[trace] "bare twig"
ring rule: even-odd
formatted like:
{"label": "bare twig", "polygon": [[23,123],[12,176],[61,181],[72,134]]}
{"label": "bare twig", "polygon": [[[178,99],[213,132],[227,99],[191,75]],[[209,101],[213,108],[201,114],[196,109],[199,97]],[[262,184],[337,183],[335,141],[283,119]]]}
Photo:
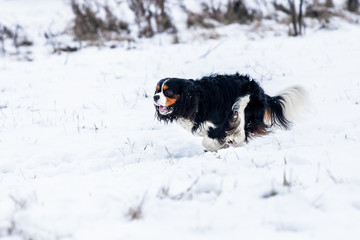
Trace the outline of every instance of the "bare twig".
{"label": "bare twig", "polygon": [[295,0],[288,0],[288,1],[290,8],[291,17],[293,26],[294,34],[294,36],[297,36],[298,35],[297,22],[297,17],[296,17],[297,15],[295,6],[294,1]]}
{"label": "bare twig", "polygon": [[158,195],[158,197],[162,199],[165,198],[169,198],[172,200],[179,200],[183,199],[187,196],[189,197],[192,190],[199,180],[199,178],[196,178],[191,184],[191,185],[182,192],[175,195],[170,195],[169,191],[169,187],[162,187],[159,192]]}
{"label": "bare twig", "polygon": [[131,220],[137,220],[142,218],[143,216],[143,207],[147,194],[147,192],[146,191],[141,200],[137,205],[129,208],[127,214],[126,214],[130,219]]}
{"label": "bare twig", "polygon": [[303,0],[300,0],[299,9],[298,21],[299,29],[299,35],[302,35],[303,23],[303,18],[302,20],[303,16],[302,10],[303,6]]}
{"label": "bare twig", "polygon": [[223,42],[219,42],[218,44],[214,46],[209,48],[206,53],[205,53],[199,57],[201,59],[206,58],[210,53],[216,49],[221,45],[223,44]]}
{"label": "bare twig", "polygon": [[169,158],[169,162],[170,164],[174,164],[173,158],[172,157],[167,147],[165,145],[165,149],[167,153]]}

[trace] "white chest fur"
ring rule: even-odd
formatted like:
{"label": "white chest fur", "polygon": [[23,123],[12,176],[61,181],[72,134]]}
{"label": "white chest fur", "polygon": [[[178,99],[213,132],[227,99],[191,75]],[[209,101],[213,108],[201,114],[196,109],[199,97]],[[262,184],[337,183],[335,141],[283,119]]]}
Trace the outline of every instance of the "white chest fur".
{"label": "white chest fur", "polygon": [[195,132],[192,132],[192,129],[195,123],[187,119],[181,118],[182,119],[178,119],[177,122],[179,124],[185,129],[191,132],[195,135],[200,136],[207,136],[210,128],[216,128],[216,125],[209,121],[207,121],[203,122]]}

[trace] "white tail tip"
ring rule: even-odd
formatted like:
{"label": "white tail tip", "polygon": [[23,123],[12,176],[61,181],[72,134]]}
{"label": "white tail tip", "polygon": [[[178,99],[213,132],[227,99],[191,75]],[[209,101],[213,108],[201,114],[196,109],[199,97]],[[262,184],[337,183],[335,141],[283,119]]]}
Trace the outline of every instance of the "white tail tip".
{"label": "white tail tip", "polygon": [[288,88],[284,90],[279,94],[284,100],[284,101],[280,100],[282,103],[284,107],[284,115],[286,119],[292,122],[301,116],[305,109],[308,104],[308,95],[306,91],[302,86],[297,85]]}

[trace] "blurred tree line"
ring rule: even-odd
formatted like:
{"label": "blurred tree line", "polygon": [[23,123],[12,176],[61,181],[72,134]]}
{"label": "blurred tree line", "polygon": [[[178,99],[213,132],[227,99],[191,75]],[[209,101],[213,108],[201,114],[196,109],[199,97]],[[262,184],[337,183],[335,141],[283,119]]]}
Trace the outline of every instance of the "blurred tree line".
{"label": "blurred tree line", "polygon": [[[289,26],[289,36],[296,36],[302,35],[306,26],[306,19],[311,18],[326,26],[332,17],[347,19],[349,14],[359,15],[359,0],[344,0],[344,4],[340,9],[334,5],[333,0],[301,0],[255,1],[259,4],[266,4],[274,9],[271,13],[263,13],[259,8],[249,7],[244,0],[230,0],[226,1],[200,0],[195,4],[200,4],[200,11],[195,11],[184,4],[183,0],[125,0],[121,1],[115,0],[71,0],[69,6],[72,10],[74,17],[68,29],[55,33],[49,31],[44,33],[44,37],[54,53],[66,51],[76,51],[84,45],[101,45],[108,42],[120,41],[131,42],[138,38],[149,38],[159,33],[167,33],[173,36],[173,43],[179,42],[178,27],[172,16],[171,9],[175,3],[186,15],[186,28],[198,28],[211,29],[217,26],[235,23],[244,24],[251,24],[256,21],[258,25],[264,20],[275,20],[275,24],[285,24]],[[30,46],[34,44],[20,25],[6,26],[0,22],[0,51],[3,55],[12,48],[14,53],[18,53],[20,48]],[[124,7],[134,15],[134,20],[125,19],[118,10]],[[73,40],[78,45],[70,44],[62,39],[63,35],[72,36]]]}

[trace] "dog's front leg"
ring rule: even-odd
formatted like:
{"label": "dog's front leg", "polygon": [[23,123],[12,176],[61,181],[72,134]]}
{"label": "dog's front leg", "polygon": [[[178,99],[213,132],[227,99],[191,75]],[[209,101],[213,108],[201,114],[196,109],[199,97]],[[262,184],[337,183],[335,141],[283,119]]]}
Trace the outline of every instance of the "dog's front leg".
{"label": "dog's front leg", "polygon": [[229,147],[229,146],[226,142],[222,143],[220,143],[218,139],[211,138],[207,136],[205,136],[202,141],[202,144],[207,151],[215,152],[221,149]]}

